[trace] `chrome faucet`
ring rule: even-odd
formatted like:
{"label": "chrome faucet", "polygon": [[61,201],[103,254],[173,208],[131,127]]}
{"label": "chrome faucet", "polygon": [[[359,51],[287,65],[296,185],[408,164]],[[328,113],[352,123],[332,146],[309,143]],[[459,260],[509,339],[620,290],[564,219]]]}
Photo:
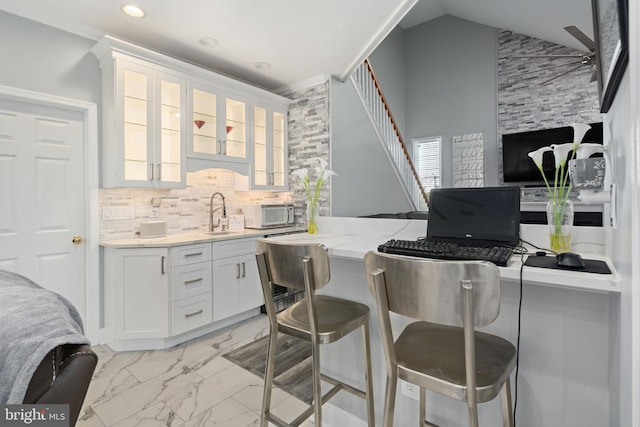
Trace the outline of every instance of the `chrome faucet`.
{"label": "chrome faucet", "polygon": [[[220,226],[222,231],[226,231],[227,223],[226,221],[227,217],[226,211],[225,198],[220,192],[215,192],[211,197],[210,201],[209,220],[209,232],[215,231],[215,227]],[[222,209],[222,216],[218,220],[218,224],[214,226],[213,219],[213,213],[221,209]],[[213,201],[216,196],[220,196],[223,206],[213,209]],[[224,220],[221,225],[221,219]]]}

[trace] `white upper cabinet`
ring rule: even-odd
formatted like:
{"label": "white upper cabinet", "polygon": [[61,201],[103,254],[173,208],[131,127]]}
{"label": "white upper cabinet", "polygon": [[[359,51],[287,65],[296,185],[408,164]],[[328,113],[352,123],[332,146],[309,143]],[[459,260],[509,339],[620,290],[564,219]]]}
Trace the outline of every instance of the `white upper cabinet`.
{"label": "white upper cabinet", "polygon": [[[252,188],[271,189],[286,189],[286,115],[289,99],[205,69],[105,35],[91,50],[101,63],[103,88],[102,187],[186,187],[186,173],[209,168],[226,168],[248,177]],[[258,148],[255,139],[257,132],[261,132],[259,147],[265,155],[258,160],[260,165],[254,174],[254,149]],[[259,125],[254,124],[255,112],[264,110],[266,115]]]}
{"label": "white upper cabinet", "polygon": [[227,94],[223,90],[196,84],[189,83],[189,116],[191,120],[188,150],[188,157],[195,159],[207,159],[215,161],[232,162],[248,165],[249,160],[247,143],[248,139],[248,101],[241,96]]}
{"label": "white upper cabinet", "polygon": [[251,178],[251,188],[259,190],[286,190],[288,181],[286,106],[275,107],[257,104],[253,108],[254,138],[253,159],[253,168]]}
{"label": "white upper cabinet", "polygon": [[119,55],[115,55],[102,64],[103,76],[103,133],[102,150],[103,172],[102,187],[160,187],[165,188],[184,187],[186,175],[186,129],[185,125],[186,109],[186,80],[171,74],[170,70],[142,65],[134,59]]}

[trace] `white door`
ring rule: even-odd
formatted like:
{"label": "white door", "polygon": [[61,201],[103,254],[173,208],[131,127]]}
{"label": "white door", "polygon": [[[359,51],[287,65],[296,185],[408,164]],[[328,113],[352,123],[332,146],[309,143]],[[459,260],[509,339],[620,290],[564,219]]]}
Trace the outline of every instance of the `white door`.
{"label": "white door", "polygon": [[86,324],[85,256],[84,239],[85,221],[84,120],[81,112],[0,98],[0,206],[0,269],[10,270],[28,277],[40,285],[63,295],[75,305]]}

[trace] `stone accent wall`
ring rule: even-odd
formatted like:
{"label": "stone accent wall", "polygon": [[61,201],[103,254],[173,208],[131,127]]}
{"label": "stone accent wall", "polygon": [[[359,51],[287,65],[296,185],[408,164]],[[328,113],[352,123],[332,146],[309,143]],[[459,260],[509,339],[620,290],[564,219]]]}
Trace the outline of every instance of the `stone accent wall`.
{"label": "stone accent wall", "polygon": [[[315,169],[319,164],[314,158],[322,158],[330,162],[330,101],[329,80],[297,91],[283,95],[291,99],[288,124],[289,131],[288,138],[289,170],[289,188],[292,194],[295,209],[296,223],[301,224],[306,223],[306,194],[299,179],[290,173],[301,168]],[[319,214],[323,216],[331,215],[330,196],[331,180],[322,192],[319,201]],[[312,178],[316,176],[312,174]]]}
{"label": "stone accent wall", "polygon": [[[599,109],[599,99],[596,81],[590,82],[592,69],[586,65],[544,85],[543,82],[578,65],[556,66],[576,60],[571,58],[561,59],[537,58],[519,59],[513,57],[520,55],[580,55],[582,52],[559,45],[509,31],[501,30],[498,36],[498,146],[500,177],[502,176],[502,134],[566,126],[574,122],[584,122],[588,123],[603,121]],[[539,197],[535,194],[542,194],[542,199],[546,198],[546,190],[539,192],[532,189],[530,198],[525,194],[525,199],[536,201]]]}

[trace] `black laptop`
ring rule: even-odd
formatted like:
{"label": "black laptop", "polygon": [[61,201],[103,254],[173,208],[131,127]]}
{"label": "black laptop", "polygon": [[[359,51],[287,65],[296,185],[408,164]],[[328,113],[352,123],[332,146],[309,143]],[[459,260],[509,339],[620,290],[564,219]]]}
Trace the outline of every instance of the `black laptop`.
{"label": "black laptop", "polygon": [[451,188],[440,188],[430,191],[427,240],[442,240],[459,243],[486,245],[496,245],[514,247],[519,244],[520,213],[520,187]]}
{"label": "black laptop", "polygon": [[411,241],[393,239],[378,247],[378,251],[382,252],[429,258],[457,260],[484,260],[493,262],[498,265],[505,266],[519,242],[520,214],[520,187],[484,187],[480,188],[443,188],[435,189],[430,192],[428,221],[426,239]]}

